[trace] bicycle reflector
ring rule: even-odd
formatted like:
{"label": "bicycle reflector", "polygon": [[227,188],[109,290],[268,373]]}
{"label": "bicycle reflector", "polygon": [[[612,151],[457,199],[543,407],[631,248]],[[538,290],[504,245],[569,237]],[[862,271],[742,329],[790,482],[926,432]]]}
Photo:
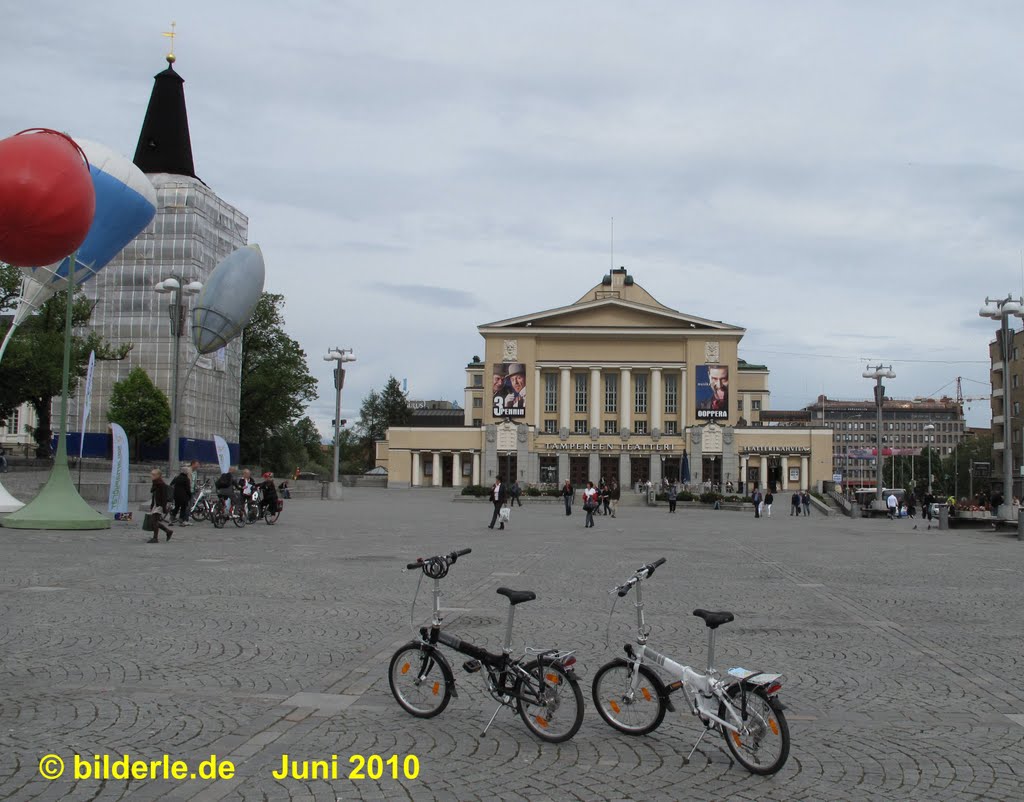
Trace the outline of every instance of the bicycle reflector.
{"label": "bicycle reflector", "polygon": [[562,665],[564,669],[569,670],[575,665],[577,661],[575,656],[571,656],[563,661]]}

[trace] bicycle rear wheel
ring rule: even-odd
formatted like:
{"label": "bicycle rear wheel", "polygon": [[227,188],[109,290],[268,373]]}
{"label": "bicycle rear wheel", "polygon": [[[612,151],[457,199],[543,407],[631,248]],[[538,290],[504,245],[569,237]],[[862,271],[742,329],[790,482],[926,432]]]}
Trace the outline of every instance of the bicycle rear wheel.
{"label": "bicycle rear wheel", "polygon": [[232,507],[230,516],[236,526],[240,528],[247,526],[248,512],[247,506],[241,503],[237,505],[233,504]]}
{"label": "bicycle rear wheel", "polygon": [[542,740],[553,743],[559,743],[571,739],[582,725],[584,704],[583,696],[575,676],[557,663],[543,663],[536,661],[524,667],[531,679],[518,678],[516,682],[515,691],[518,695],[517,708],[520,716],[529,730]]}
{"label": "bicycle rear wheel", "polygon": [[592,685],[592,695],[595,706],[605,722],[622,733],[633,735],[645,735],[655,730],[663,721],[666,710],[664,685],[655,672],[647,666],[641,664],[638,669],[639,676],[636,690],[632,686],[636,668],[626,660],[620,658],[611,661],[600,668],[594,678]]}
{"label": "bicycle rear wheel", "polygon": [[426,646],[416,641],[411,641],[398,649],[392,657],[389,668],[389,687],[400,706],[413,716],[424,718],[431,718],[441,713],[449,703],[454,683],[454,678],[445,658],[433,646]]}
{"label": "bicycle rear wheel", "polygon": [[[768,775],[778,772],[786,762],[790,748],[790,735],[787,722],[780,706],[777,701],[769,697],[760,689],[752,690],[748,689],[746,693],[746,717],[743,722],[748,732],[740,733],[723,729],[723,735],[730,752],[741,765],[753,774]],[[741,716],[740,687],[735,685],[728,693],[733,708],[737,716]],[[734,723],[733,717],[728,714],[725,702],[720,702],[719,718]]]}
{"label": "bicycle rear wheel", "polygon": [[276,523],[280,516],[280,509],[272,509],[268,507],[264,514],[264,519],[268,525],[272,525]]}
{"label": "bicycle rear wheel", "polygon": [[215,528],[222,528],[225,526],[227,519],[226,509],[222,503],[218,502],[213,508],[210,513],[210,518]]}
{"label": "bicycle rear wheel", "polygon": [[202,521],[206,520],[210,514],[210,509],[206,501],[204,500],[197,504],[190,514],[190,517],[195,520]]}

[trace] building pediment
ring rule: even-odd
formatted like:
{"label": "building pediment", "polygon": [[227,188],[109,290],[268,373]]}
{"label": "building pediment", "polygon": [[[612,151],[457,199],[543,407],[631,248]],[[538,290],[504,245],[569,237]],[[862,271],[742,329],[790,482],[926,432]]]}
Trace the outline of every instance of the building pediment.
{"label": "building pediment", "polygon": [[744,333],[742,328],[723,323],[681,313],[666,307],[654,307],[614,298],[609,298],[581,303],[485,324],[479,327],[480,333],[497,332],[503,330],[525,328],[555,330],[651,328],[660,329],[675,329],[680,331],[711,330],[721,333],[727,332]]}

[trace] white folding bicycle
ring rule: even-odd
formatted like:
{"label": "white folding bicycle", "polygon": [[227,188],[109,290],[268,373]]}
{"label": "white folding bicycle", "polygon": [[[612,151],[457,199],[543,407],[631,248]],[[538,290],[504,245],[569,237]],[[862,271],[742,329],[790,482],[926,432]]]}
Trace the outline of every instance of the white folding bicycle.
{"label": "white folding bicycle", "polygon": [[[705,728],[684,760],[686,764],[708,731],[720,731],[733,757],[751,773],[763,775],[775,774],[786,763],[790,747],[790,736],[782,704],[777,698],[784,676],[732,667],[721,677],[714,666],[715,635],[718,627],[734,620],[732,612],[712,612],[697,608],[692,614],[703,619],[708,629],[708,657],[706,674],[676,662],[652,649],[647,643],[651,630],[645,622],[642,585],[666,559],[662,558],[639,568],[627,582],[612,589],[621,599],[635,586],[636,590],[637,629],[636,648],[631,644],[625,644],[626,659],[616,658],[597,670],[592,685],[593,700],[602,718],[613,728],[630,735],[645,735],[656,729],[663,721],[666,710],[676,710],[669,696],[682,689],[691,713],[700,719]],[[653,664],[672,677],[667,684],[652,668]]]}

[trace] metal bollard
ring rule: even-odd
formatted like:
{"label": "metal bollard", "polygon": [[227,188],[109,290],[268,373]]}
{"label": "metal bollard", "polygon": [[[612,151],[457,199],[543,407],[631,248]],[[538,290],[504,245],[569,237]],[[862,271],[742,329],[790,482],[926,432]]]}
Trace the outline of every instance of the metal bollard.
{"label": "metal bollard", "polygon": [[949,508],[948,504],[938,504],[939,518],[939,530],[949,530]]}

